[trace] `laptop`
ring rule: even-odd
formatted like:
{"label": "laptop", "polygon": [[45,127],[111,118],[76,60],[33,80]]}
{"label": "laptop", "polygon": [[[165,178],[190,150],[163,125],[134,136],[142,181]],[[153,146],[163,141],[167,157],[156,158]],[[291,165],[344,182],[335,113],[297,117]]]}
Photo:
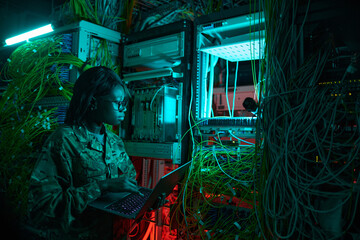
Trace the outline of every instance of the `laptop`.
{"label": "laptop", "polygon": [[132,219],[136,220],[140,218],[143,214],[151,209],[154,205],[160,196],[165,195],[166,198],[173,190],[176,185],[183,179],[185,174],[191,163],[191,160],[173,171],[162,177],[157,184],[154,189],[142,188],[138,189],[145,195],[143,197],[136,193],[122,192],[117,193],[111,192],[107,193],[99,198],[88,204],[90,206],[100,210],[120,216],[128,219]]}

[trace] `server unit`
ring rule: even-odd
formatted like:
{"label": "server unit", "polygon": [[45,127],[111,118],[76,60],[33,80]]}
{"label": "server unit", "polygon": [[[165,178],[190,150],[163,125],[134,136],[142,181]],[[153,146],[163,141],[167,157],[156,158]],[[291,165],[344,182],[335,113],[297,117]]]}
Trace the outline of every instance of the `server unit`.
{"label": "server unit", "polygon": [[[57,28],[51,35],[62,37],[62,50],[65,54],[67,52],[73,54],[85,62],[89,62],[92,58],[92,65],[100,65],[104,54],[110,54],[114,65],[118,64],[119,51],[119,47],[121,36],[119,32],[83,20],[76,23]],[[75,82],[79,74],[77,71],[71,71],[71,69],[67,69],[70,73],[68,81]]]}
{"label": "server unit", "polygon": [[174,87],[163,86],[159,88],[136,90],[134,98],[134,106],[132,114],[132,124],[134,127],[134,131],[131,137],[132,140],[143,140],[153,142],[172,142],[179,139],[179,123],[177,120],[179,115],[178,102],[177,98],[179,90]]}

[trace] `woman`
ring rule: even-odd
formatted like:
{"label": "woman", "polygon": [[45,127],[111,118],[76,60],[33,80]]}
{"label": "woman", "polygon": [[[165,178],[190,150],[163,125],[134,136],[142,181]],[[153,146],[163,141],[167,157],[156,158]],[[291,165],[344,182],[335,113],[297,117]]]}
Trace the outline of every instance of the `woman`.
{"label": "woman", "polygon": [[87,206],[89,202],[93,201],[107,191],[120,192],[139,192],[135,179],[136,174],[134,166],[125,152],[122,140],[116,135],[106,130],[104,123],[118,126],[125,117],[127,89],[117,74],[107,67],[93,67],[82,73],[75,84],[73,94],[66,117],[65,124],[52,133],[45,143],[41,154],[36,164],[31,177],[28,202],[30,223],[45,239],[111,239],[112,233],[112,225],[111,216],[99,212]]}

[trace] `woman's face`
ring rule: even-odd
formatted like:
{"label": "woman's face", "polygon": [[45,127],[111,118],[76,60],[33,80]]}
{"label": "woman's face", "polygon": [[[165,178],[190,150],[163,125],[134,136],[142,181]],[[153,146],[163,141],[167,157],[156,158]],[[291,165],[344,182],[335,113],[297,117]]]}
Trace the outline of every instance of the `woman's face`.
{"label": "woman's face", "polygon": [[104,96],[96,97],[97,107],[95,111],[94,109],[93,115],[96,121],[96,122],[109,124],[112,125],[119,125],[124,119],[126,110],[126,106],[124,101],[125,97],[125,93],[123,87],[119,86],[115,86],[108,95]]}

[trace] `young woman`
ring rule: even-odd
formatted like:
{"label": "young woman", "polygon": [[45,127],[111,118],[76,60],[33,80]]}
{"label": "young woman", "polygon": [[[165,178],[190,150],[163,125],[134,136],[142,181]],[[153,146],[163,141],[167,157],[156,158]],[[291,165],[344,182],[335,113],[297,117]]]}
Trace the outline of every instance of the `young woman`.
{"label": "young woman", "polygon": [[108,68],[104,67],[93,67],[81,74],[75,84],[73,94],[66,117],[65,124],[52,133],[45,143],[40,156],[32,173],[30,184],[28,205],[30,223],[40,235],[47,239],[111,239],[112,233],[112,221],[111,216],[101,213],[87,206],[89,202],[93,201],[106,191],[121,192],[139,192],[135,178],[136,174],[135,169],[124,149],[124,144],[118,136],[106,130],[103,123],[119,126],[125,115],[128,92],[126,87],[118,75]]}

